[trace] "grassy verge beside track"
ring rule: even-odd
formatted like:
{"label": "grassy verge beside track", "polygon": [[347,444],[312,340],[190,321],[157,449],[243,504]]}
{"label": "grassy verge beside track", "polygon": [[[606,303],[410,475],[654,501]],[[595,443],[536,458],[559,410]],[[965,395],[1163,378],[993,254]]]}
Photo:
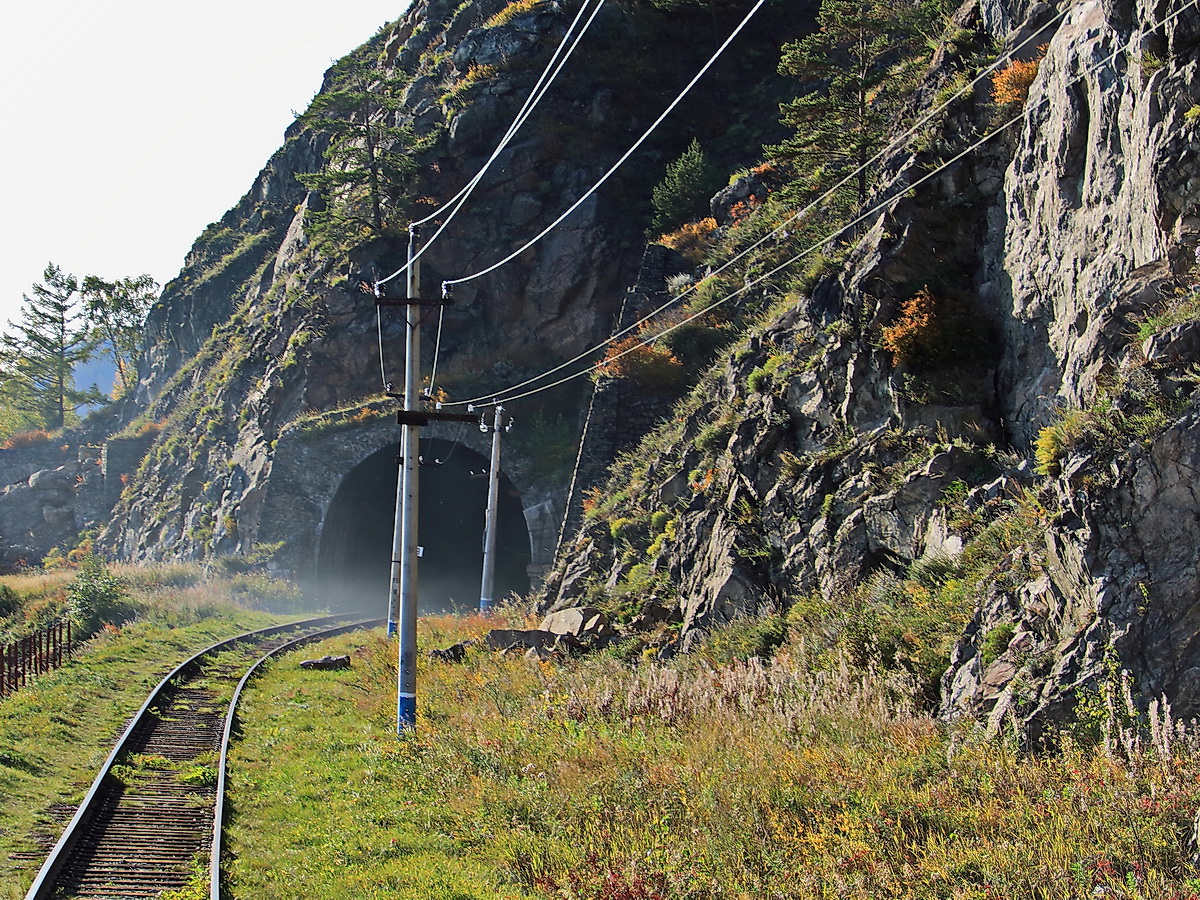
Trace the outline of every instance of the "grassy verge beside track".
{"label": "grassy verge beside track", "polygon": [[77,650],[75,659],[0,702],[0,899],[23,898],[44,857],[74,811],[124,727],[152,689],[177,664],[215,641],[297,617],[243,609],[212,598],[222,595],[219,581],[205,586],[208,597],[202,602],[179,603],[162,598],[187,589],[159,590],[159,604],[137,620],[118,627],[109,627]]}
{"label": "grassy verge beside track", "polygon": [[[851,666],[837,650],[813,652],[795,632],[770,659],[730,657],[755,622],[716,636],[697,652],[665,663],[621,660],[619,652],[556,662],[538,662],[471,649],[462,663],[431,663],[425,652],[483,632],[479,619],[439,618],[420,622],[419,728],[403,741],[394,737],[395,647],[378,632],[350,635],[304,650],[304,656],[351,652],[351,671],[302,671],[295,656],[274,663],[249,689],[231,768],[230,888],[235,900],[319,900],[325,898],[656,900],[843,897],[960,900],[1109,897],[1142,900],[1199,900],[1191,831],[1200,797],[1200,742],[1190,734],[1139,734],[1101,703],[1065,729],[1058,754],[1028,756],[1003,736],[989,738],[970,728],[948,729],[920,710],[911,677]],[[1128,737],[1106,745],[1096,730]]]}

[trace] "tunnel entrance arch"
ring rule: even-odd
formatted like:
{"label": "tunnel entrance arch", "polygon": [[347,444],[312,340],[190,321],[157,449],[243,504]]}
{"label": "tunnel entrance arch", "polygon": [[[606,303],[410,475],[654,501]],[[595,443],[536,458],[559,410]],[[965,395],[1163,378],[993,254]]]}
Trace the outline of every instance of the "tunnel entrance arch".
{"label": "tunnel entrance arch", "polygon": [[[420,497],[418,531],[422,554],[419,564],[419,609],[422,614],[478,608],[482,567],[482,548],[487,495],[487,458],[459,443],[436,438],[421,440]],[[387,609],[398,471],[395,444],[372,453],[343,478],[330,503],[321,529],[317,557],[317,578],[322,594],[338,607],[368,610]],[[531,541],[520,494],[509,478],[501,472],[500,481],[495,582],[497,599],[530,590]]]}

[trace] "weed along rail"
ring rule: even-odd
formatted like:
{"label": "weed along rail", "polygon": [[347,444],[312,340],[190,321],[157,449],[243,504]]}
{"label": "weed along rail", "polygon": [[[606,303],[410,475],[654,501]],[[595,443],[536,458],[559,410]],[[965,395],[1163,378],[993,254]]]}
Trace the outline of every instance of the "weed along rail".
{"label": "weed along rail", "polygon": [[125,898],[154,897],[165,891],[182,889],[211,876],[211,897],[220,897],[220,859],[226,755],[240,691],[259,665],[273,655],[350,630],[382,624],[382,620],[364,620],[351,616],[332,616],[256,631],[212,645],[178,666],[150,694],[107,758],[85,798],[37,875],[25,898]]}

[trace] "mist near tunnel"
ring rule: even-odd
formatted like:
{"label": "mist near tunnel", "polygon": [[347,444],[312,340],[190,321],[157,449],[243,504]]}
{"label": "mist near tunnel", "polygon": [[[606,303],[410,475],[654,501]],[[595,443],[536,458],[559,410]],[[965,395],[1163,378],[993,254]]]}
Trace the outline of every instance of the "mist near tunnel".
{"label": "mist near tunnel", "polygon": [[[435,439],[422,441],[419,480],[418,542],[423,552],[418,564],[420,614],[478,609],[481,584],[484,531],[488,485],[488,459],[456,443]],[[387,613],[398,473],[398,447],[394,444],[371,455],[345,476],[331,503],[319,541],[317,577],[319,597],[335,609]],[[500,477],[495,567],[495,597],[499,599],[529,591],[530,540],[519,492],[502,472]]]}

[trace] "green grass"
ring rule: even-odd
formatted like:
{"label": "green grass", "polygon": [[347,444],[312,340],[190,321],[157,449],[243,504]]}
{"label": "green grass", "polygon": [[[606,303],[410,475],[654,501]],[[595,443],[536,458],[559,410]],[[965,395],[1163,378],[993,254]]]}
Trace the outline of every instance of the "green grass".
{"label": "green grass", "polygon": [[[41,861],[10,858],[12,854],[47,850],[70,816],[51,816],[53,804],[77,805],[131,716],[158,682],[180,661],[218,640],[282,620],[280,616],[224,606],[210,596],[205,602],[177,611],[174,625],[160,593],[159,604],[153,607],[152,618],[108,629],[85,646],[73,661],[0,701],[0,862],[0,898],[23,898]],[[131,773],[147,759],[130,766]]]}
{"label": "green grass", "polygon": [[[382,658],[386,643],[370,637],[371,658],[356,654],[354,672],[311,672],[298,669],[295,657],[275,665],[248,690],[241,719],[250,724],[232,757],[232,822],[227,843],[236,856],[229,870],[233,896],[259,899],[342,896],[466,900],[470,898],[522,898],[528,894],[501,881],[501,873],[473,852],[470,825],[442,816],[443,776],[458,776],[429,766],[431,757],[423,739],[399,742],[394,737],[394,702],[376,689],[367,694],[359,677],[386,676],[387,665]],[[302,652],[306,656],[348,652],[365,639],[354,634]]]}
{"label": "green grass", "polygon": [[1138,323],[1137,339],[1142,342],[1176,325],[1200,319],[1200,291],[1193,289],[1187,291],[1181,290],[1165,298],[1154,311]]}
{"label": "green grass", "polygon": [[421,622],[420,709],[417,732],[401,741],[394,737],[395,646],[378,634],[341,637],[305,654],[353,652],[354,668],[344,672],[306,673],[293,660],[276,663],[251,689],[233,764],[232,897],[257,899],[326,897],[565,898],[572,900],[652,900],[656,898],[1039,898],[1104,897],[1192,900],[1200,889],[1186,838],[1200,797],[1200,744],[1192,738],[1157,747],[1148,740],[1122,755],[1066,737],[1059,756],[1024,756],[1003,739],[986,739],[967,729],[949,732],[918,708],[911,678],[852,665],[844,654],[821,662],[794,636],[772,658],[716,663],[699,655],[629,668],[610,655],[554,664],[472,650],[463,664],[428,663],[423,651],[481,632],[479,620],[436,619]]}

